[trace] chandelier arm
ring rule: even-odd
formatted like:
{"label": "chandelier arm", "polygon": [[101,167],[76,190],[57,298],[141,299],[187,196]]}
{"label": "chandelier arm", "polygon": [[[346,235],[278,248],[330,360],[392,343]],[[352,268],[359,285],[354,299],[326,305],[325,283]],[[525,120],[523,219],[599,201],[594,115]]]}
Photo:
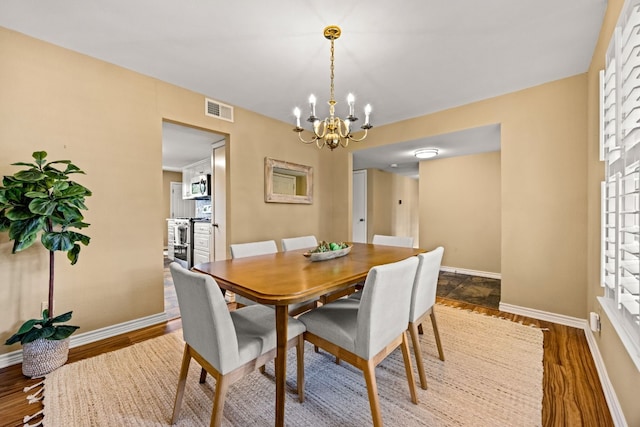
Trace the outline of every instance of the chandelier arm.
{"label": "chandelier arm", "polygon": [[368,129],[363,129],[364,133],[363,133],[362,137],[358,138],[353,138],[355,137],[351,134],[348,135],[347,138],[348,139],[355,142],[360,142],[364,140],[365,139],[367,135]]}
{"label": "chandelier arm", "polygon": [[306,144],[310,144],[315,142],[319,139],[318,137],[314,135],[310,140],[305,140],[302,136],[302,131],[297,131],[300,141]]}

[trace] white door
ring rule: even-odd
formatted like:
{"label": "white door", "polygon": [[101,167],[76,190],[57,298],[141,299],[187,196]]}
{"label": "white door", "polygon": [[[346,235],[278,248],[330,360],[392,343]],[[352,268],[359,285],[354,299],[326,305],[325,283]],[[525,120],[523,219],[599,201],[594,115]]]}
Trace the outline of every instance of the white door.
{"label": "white door", "polygon": [[353,195],[352,232],[352,242],[367,243],[367,175],[366,170],[353,171]]}
{"label": "white door", "polygon": [[216,261],[227,259],[226,226],[226,170],[225,147],[224,145],[213,150],[214,163],[213,166],[214,181],[213,192],[213,217],[212,221],[213,225],[211,237],[214,243],[209,247],[213,248],[213,255],[212,259]]}
{"label": "white door", "polygon": [[183,200],[183,191],[181,182],[171,182],[171,207],[170,205],[171,218],[178,218],[193,217],[195,214],[195,200]]}

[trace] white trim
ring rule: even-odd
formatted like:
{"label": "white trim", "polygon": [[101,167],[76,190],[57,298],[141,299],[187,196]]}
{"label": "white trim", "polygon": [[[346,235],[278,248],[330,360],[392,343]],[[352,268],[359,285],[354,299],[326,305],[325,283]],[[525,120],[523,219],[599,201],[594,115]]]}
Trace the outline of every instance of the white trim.
{"label": "white trim", "polygon": [[440,266],[440,270],[445,272],[475,276],[496,279],[501,280],[501,273],[488,272],[475,270],[466,269],[454,267],[444,266]]}
{"label": "white trim", "polygon": [[584,329],[587,340],[598,374],[603,391],[615,426],[618,427],[626,427],[628,426],[616,394],[607,372],[605,365],[593,334],[586,321]]}
{"label": "white trim", "polygon": [[[72,348],[101,340],[125,333],[166,322],[168,318],[165,312],[133,320],[83,333],[71,336],[69,347]],[[0,368],[4,368],[13,365],[18,364],[22,362],[22,350],[17,350],[12,352],[0,355]]]}
{"label": "white trim", "polygon": [[639,372],[640,370],[640,354],[637,347],[637,341],[624,326],[622,322],[620,310],[616,307],[616,303],[610,298],[601,296],[596,298],[604,310],[609,320],[625,348],[628,354],[634,363]]}
{"label": "white trim", "polygon": [[502,311],[563,325],[580,329],[584,331],[591,354],[595,364],[603,391],[615,426],[620,427],[628,427],[623,412],[612,384],[608,376],[605,365],[600,353],[587,319],[582,319],[543,311],[504,303],[500,303],[498,308]]}
{"label": "white trim", "polygon": [[505,312],[524,316],[572,327],[580,329],[584,329],[585,325],[588,327],[588,323],[586,319],[577,318],[573,317],[539,310],[515,305],[507,304],[501,302],[499,305],[499,310]]}

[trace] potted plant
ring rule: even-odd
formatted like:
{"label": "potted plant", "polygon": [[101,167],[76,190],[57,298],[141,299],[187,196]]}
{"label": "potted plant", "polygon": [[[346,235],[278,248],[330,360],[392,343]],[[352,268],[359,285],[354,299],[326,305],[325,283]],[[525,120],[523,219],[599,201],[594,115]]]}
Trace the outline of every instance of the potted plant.
{"label": "potted plant", "polygon": [[55,251],[67,252],[67,257],[73,266],[77,261],[82,244],[89,245],[89,237],[74,230],[89,226],[84,220],[81,210],[86,210],[85,197],[91,196],[91,191],[79,184],[69,179],[69,175],[85,173],[68,160],[46,161],[47,153],[43,151],[33,152],[34,163],[19,162],[11,165],[27,167],[11,176],[4,176],[0,190],[0,231],[8,231],[10,240],[14,241],[12,253],[23,251],[33,245],[39,236],[42,244],[49,252],[49,275],[48,308],[43,310],[42,318],[28,320],[4,343],[8,345],[20,342],[23,346],[23,373],[30,377],[41,376],[54,370],[63,365],[67,361],[69,336],[79,327],[59,324],[71,319],[72,311],[54,317],[54,281]]}

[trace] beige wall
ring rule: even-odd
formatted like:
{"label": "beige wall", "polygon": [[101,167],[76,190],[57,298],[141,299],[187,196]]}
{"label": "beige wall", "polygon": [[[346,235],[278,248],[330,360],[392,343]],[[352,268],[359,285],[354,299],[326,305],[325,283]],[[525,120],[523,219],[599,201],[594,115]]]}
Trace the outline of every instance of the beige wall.
{"label": "beige wall", "polygon": [[[162,177],[163,181],[162,185],[163,199],[163,214],[165,218],[171,218],[171,210],[170,212],[171,204],[171,182],[182,182],[182,172],[164,171],[163,169],[162,173]],[[165,248],[168,243],[167,238],[168,237],[166,223],[164,223],[162,233],[163,231],[163,242]]]}
{"label": "beige wall", "polygon": [[[405,236],[413,236],[415,246],[418,247],[418,180],[376,169],[367,169],[367,241],[371,242],[374,234]],[[402,204],[397,203],[402,200]]]}
{"label": "beige wall", "polygon": [[631,359],[596,298],[603,295],[603,290],[600,286],[600,183],[604,178],[604,165],[599,159],[599,70],[604,68],[606,51],[623,4],[623,0],[609,0],[606,14],[601,32],[588,73],[588,179],[588,254],[587,271],[588,285],[587,304],[588,310],[600,313],[602,324],[600,333],[596,335],[596,341],[627,422],[631,426],[640,425],[640,408],[637,397],[638,384],[640,384],[640,374]]}
{"label": "beige wall", "polygon": [[[32,151],[45,150],[51,159],[70,159],[88,173],[77,180],[92,190],[86,220],[92,225],[85,231],[92,239],[90,245],[82,250],[78,264],[71,267],[62,255],[58,254],[56,268],[56,312],[74,310],[73,324],[81,325],[80,333],[163,312],[162,250],[166,216],[161,165],[163,119],[228,135],[227,166],[227,210],[229,243],[266,238],[280,238],[300,234],[314,234],[321,238],[331,230],[331,220],[320,215],[333,207],[328,193],[335,180],[325,178],[331,167],[320,168],[321,153],[314,146],[304,146],[291,137],[291,126],[239,108],[235,108],[235,123],[204,116],[204,96],[25,36],[0,27],[0,160],[0,175],[15,173],[9,163],[29,160]],[[39,316],[40,302],[46,300],[48,258],[39,246],[13,256],[7,233],[0,233],[0,323],[0,341],[8,338],[25,319]],[[314,166],[316,199],[313,205],[264,204],[263,164],[265,156]],[[16,350],[19,346],[2,346],[0,353]]]}
{"label": "beige wall", "polygon": [[423,248],[445,247],[443,266],[494,273],[501,273],[501,213],[500,152],[473,155],[424,161],[420,162],[420,240]]}
{"label": "beige wall", "polygon": [[[586,129],[587,75],[583,74],[433,114],[375,128],[366,141],[367,147],[395,143],[492,124],[501,124],[501,245],[502,303],[525,307],[582,318],[586,318],[586,167]],[[349,196],[346,191],[341,194],[335,192],[336,203],[347,202]],[[425,236],[421,230],[421,247]],[[356,144],[349,149],[361,149]]]}
{"label": "beige wall", "polygon": [[371,242],[374,234],[392,235],[392,220],[391,201],[393,197],[392,192],[392,174],[376,169],[367,169],[367,241]]}
{"label": "beige wall", "polygon": [[[405,236],[410,236],[414,238],[414,247],[420,247],[419,232],[419,180],[395,174],[392,174],[392,191],[393,197],[391,201],[392,217],[392,235]],[[400,205],[399,201],[403,202]]]}

